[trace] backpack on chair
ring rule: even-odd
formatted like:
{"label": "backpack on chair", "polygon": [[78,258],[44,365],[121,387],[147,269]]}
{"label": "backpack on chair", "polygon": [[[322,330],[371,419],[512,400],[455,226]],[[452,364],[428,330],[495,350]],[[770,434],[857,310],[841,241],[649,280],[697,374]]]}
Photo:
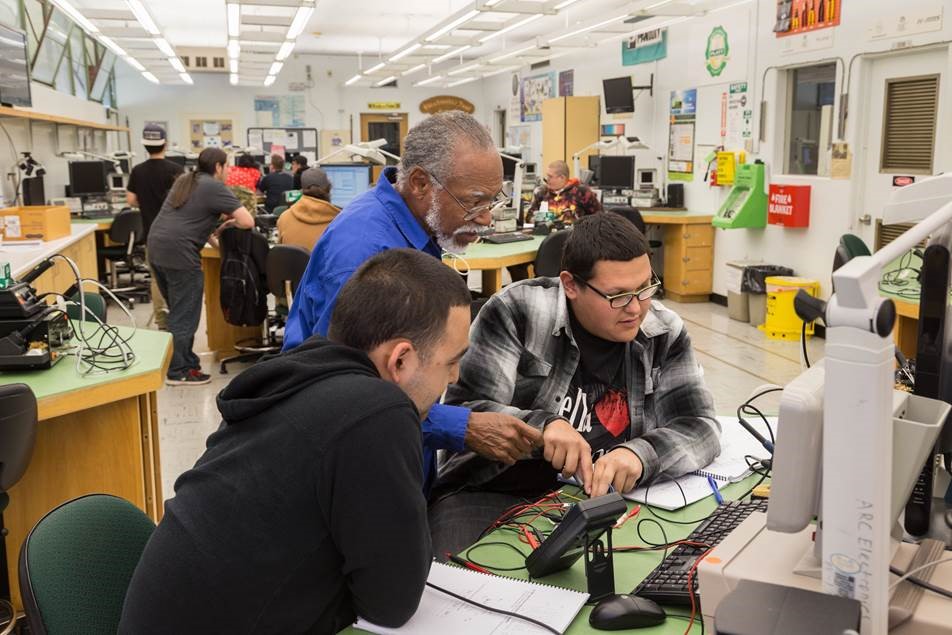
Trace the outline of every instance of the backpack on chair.
{"label": "backpack on chair", "polygon": [[267,288],[265,264],[268,252],[267,238],[255,231],[230,228],[222,232],[220,239],[221,263],[220,286],[220,303],[225,322],[235,326],[258,326],[265,320],[267,313]]}

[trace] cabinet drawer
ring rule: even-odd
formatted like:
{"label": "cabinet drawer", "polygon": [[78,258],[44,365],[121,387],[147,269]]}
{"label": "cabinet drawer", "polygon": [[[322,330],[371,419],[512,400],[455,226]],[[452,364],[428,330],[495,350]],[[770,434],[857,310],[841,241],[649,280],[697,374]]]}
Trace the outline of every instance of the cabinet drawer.
{"label": "cabinet drawer", "polygon": [[665,277],[665,287],[676,293],[685,294],[710,294],[712,287],[712,276],[711,271],[683,271],[677,278]]}
{"label": "cabinet drawer", "polygon": [[689,271],[712,271],[713,267],[713,251],[711,247],[687,247],[683,250],[684,254],[680,257],[683,264],[683,269]]}
{"label": "cabinet drawer", "polygon": [[679,237],[684,245],[691,247],[712,247],[714,242],[714,228],[709,225],[686,225],[679,228]]}

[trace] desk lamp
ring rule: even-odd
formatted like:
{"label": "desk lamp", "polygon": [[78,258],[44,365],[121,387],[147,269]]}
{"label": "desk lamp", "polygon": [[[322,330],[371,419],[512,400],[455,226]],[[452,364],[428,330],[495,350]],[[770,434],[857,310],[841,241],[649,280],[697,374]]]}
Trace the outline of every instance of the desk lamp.
{"label": "desk lamp", "polygon": [[329,154],[317,160],[317,164],[325,163],[330,159],[338,154],[347,153],[350,157],[357,156],[379,165],[386,165],[386,158],[390,158],[399,162],[400,157],[381,148],[389,142],[385,139],[381,138],[376,140],[344,145],[336,149]]}
{"label": "desk lamp", "polygon": [[640,141],[639,137],[630,137],[618,136],[610,139],[600,140],[593,143],[573,154],[573,164],[574,174],[578,177],[581,172],[580,158],[588,151],[592,149],[596,149],[600,152],[614,147],[621,146],[624,152],[635,150],[651,150],[649,146]]}

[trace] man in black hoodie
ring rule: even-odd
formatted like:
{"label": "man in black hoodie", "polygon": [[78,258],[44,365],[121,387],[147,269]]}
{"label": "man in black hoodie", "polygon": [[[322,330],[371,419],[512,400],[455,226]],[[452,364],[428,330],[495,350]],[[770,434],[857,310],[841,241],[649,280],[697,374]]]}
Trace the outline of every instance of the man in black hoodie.
{"label": "man in black hoodie", "polygon": [[458,378],[459,363],[468,344],[470,294],[457,274],[427,254],[409,248],[382,252],[362,265],[340,292],[327,339],[315,336],[290,351],[258,363],[239,375],[217,398],[224,425],[208,439],[206,453],[175,484],[176,496],[166,502],[165,515],[146,547],[126,594],[120,633],[333,633],[352,623],[357,615],[384,626],[397,627],[410,619],[420,601],[432,556],[422,486],[421,420],[446,387]]}

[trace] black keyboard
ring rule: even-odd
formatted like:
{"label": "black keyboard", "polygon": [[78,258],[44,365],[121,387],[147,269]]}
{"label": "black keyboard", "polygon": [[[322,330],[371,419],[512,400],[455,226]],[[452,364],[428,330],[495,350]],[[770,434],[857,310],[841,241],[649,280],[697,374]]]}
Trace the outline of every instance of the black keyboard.
{"label": "black keyboard", "polygon": [[[697,547],[686,545],[679,545],[631,592],[635,595],[653,600],[660,604],[690,606],[691,602],[691,593],[697,593],[697,572],[692,577],[692,588],[690,593],[688,587],[688,575],[698,557],[707,551],[707,547]],[[698,525],[686,540],[702,543],[714,547],[747,518],[752,512],[767,512],[768,499],[756,499],[748,502],[730,501],[721,506],[708,518]],[[699,597],[695,596],[695,601],[699,601]]]}
{"label": "black keyboard", "polygon": [[510,233],[492,234],[482,238],[482,241],[493,244],[504,244],[527,241],[531,241],[534,237],[518,232]]}

